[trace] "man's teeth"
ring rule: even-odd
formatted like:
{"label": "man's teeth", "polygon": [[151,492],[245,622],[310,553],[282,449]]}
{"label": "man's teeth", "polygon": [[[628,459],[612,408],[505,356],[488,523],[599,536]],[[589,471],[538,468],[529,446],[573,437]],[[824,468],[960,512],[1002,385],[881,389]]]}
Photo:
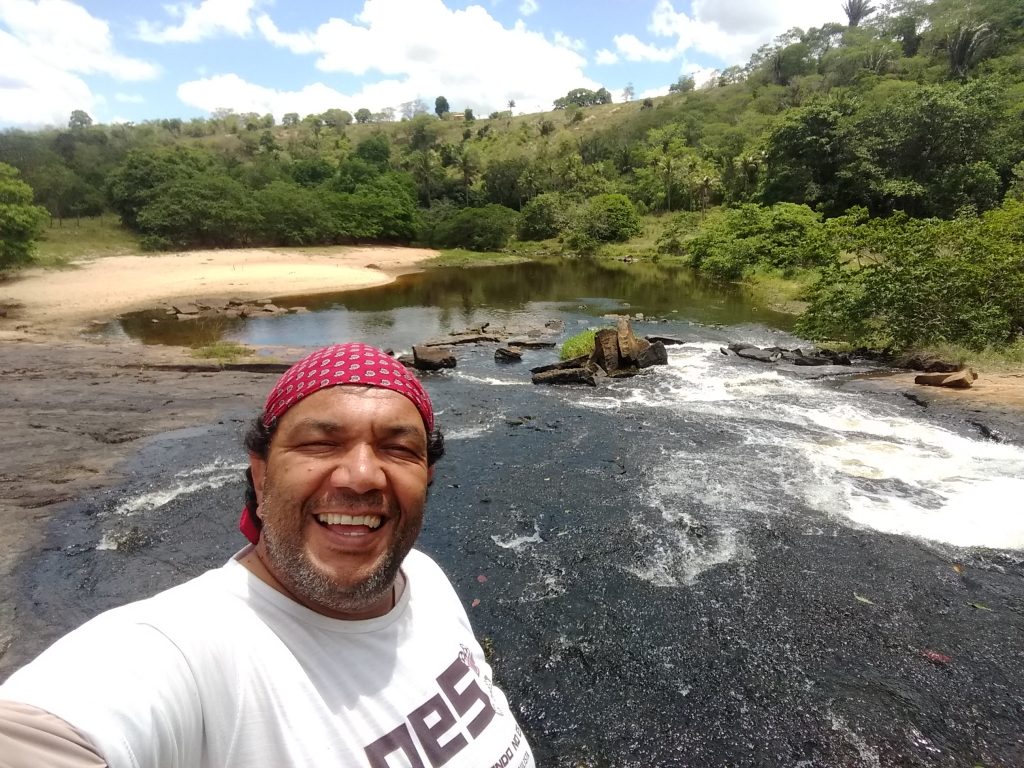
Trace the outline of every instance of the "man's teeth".
{"label": "man's teeth", "polygon": [[381,516],[373,515],[368,515],[356,516],[341,514],[320,514],[316,516],[320,522],[330,525],[363,525],[373,529],[378,528],[382,522]]}

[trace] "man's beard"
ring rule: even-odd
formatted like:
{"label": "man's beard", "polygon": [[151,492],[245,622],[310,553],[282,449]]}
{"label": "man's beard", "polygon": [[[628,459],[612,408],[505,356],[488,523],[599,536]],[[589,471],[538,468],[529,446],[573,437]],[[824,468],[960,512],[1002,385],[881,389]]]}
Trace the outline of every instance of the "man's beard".
{"label": "man's beard", "polygon": [[270,569],[287,590],[301,599],[304,604],[320,607],[335,613],[352,614],[364,612],[385,599],[392,589],[402,563],[418,537],[422,515],[411,529],[401,526],[406,521],[404,512],[397,516],[390,512],[386,517],[387,524],[395,527],[394,538],[389,548],[366,577],[354,583],[344,583],[314,563],[306,550],[303,529],[305,522],[322,508],[337,512],[350,507],[352,514],[370,514],[368,506],[380,510],[387,505],[381,494],[368,505],[366,497],[343,494],[330,500],[318,499],[305,501],[298,515],[294,506],[286,502],[280,504],[268,480],[260,508],[264,522],[261,537]]}

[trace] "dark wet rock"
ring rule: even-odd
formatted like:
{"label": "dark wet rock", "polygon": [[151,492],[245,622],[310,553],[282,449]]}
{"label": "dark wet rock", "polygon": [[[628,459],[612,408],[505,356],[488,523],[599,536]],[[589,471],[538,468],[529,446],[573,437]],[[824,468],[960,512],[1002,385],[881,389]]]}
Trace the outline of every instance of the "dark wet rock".
{"label": "dark wet rock", "polygon": [[416,345],[413,349],[414,367],[418,370],[430,371],[456,367],[456,359],[453,352],[450,348]]}
{"label": "dark wet rock", "polygon": [[559,332],[563,331],[565,327],[565,323],[560,319],[556,319],[552,320],[549,320],[544,323],[544,328],[551,331]]}
{"label": "dark wet rock", "polygon": [[452,334],[443,338],[431,339],[423,342],[420,346],[427,347],[442,347],[456,345],[486,342],[499,342],[503,340],[501,336],[493,334],[475,333],[465,332],[467,333]]}
{"label": "dark wet rock", "polygon": [[415,368],[415,357],[411,354],[404,354],[396,357],[396,360],[403,365],[408,368]]}
{"label": "dark wet rock", "polygon": [[531,373],[541,373],[554,370],[561,370],[575,368],[585,367],[589,359],[590,355],[584,355],[578,357],[554,363],[531,368]]}
{"label": "dark wet rock", "polygon": [[591,362],[603,369],[607,374],[612,375],[624,368],[619,349],[618,331],[611,329],[601,329],[595,335],[595,348],[590,357]]}
{"label": "dark wet rock", "polygon": [[557,345],[555,341],[528,337],[516,337],[507,340],[508,345],[529,349],[534,349],[553,348]]}
{"label": "dark wet rock", "polygon": [[216,310],[221,311],[227,309],[230,303],[228,299],[208,298],[204,298],[200,299],[196,299],[194,303],[200,310]]}
{"label": "dark wet rock", "polygon": [[495,350],[494,359],[499,362],[521,362],[523,353],[522,350],[508,347],[500,347]]}
{"label": "dark wet rock", "polygon": [[643,338],[652,343],[661,342],[664,346],[684,345],[686,341],[677,337],[661,335],[647,335]]}
{"label": "dark wet rock", "polygon": [[915,355],[903,361],[903,367],[927,373],[952,373],[960,370],[963,366],[958,364],[942,360],[936,357],[927,355]]}
{"label": "dark wet rock", "polygon": [[752,345],[733,350],[737,356],[746,359],[767,363],[775,362],[781,358],[780,354],[761,349]]}
{"label": "dark wet rock", "polygon": [[914,380],[916,384],[928,386],[934,386],[961,389],[966,389],[971,387],[977,378],[977,374],[970,368],[952,373],[923,373],[916,376]]}
{"label": "dark wet rock", "polygon": [[656,365],[667,365],[668,361],[666,346],[660,341],[652,343],[638,356],[637,361],[638,367],[645,368]]}
{"label": "dark wet rock", "polygon": [[533,374],[531,381],[535,384],[563,385],[568,384],[584,384],[590,386],[596,386],[596,380],[593,372],[583,367],[578,368],[556,369]]}

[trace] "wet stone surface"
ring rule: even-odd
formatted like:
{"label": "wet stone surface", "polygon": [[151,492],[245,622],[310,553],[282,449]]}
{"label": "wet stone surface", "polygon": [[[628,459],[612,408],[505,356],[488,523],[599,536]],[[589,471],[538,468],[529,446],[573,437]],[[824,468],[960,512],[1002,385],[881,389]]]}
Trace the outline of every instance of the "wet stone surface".
{"label": "wet stone surface", "polygon": [[[978,439],[970,424],[929,414],[904,398],[837,390],[830,382],[806,381],[719,356],[713,331],[679,325],[670,332],[686,336],[687,345],[670,349],[669,367],[593,389],[532,387],[527,368],[555,360],[552,351],[527,351],[522,367],[496,366],[491,346],[460,350],[459,369],[424,376],[448,437],[446,456],[438,467],[420,545],[451,575],[539,760],[545,766],[913,766],[1016,765],[1024,763],[1024,560],[1018,550],[966,547],[883,532],[887,520],[925,526],[935,512],[935,496],[953,505],[958,490],[945,479],[951,472],[967,490],[1008,489],[1024,460],[1021,449]],[[113,488],[85,490],[50,519],[42,552],[18,568],[18,637],[2,662],[4,674],[63,632],[105,608],[147,595],[223,562],[244,543],[235,528],[242,495],[240,433],[250,412],[248,402],[223,408],[215,422],[138,439]]]}

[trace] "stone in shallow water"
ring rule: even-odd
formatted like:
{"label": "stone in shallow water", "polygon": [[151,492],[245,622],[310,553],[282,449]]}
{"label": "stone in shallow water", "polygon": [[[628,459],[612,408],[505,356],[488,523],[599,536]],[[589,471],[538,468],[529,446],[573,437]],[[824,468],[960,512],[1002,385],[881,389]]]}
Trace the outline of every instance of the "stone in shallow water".
{"label": "stone in shallow water", "polygon": [[522,359],[522,350],[508,347],[500,347],[495,350],[494,359],[499,362],[520,362]]}

